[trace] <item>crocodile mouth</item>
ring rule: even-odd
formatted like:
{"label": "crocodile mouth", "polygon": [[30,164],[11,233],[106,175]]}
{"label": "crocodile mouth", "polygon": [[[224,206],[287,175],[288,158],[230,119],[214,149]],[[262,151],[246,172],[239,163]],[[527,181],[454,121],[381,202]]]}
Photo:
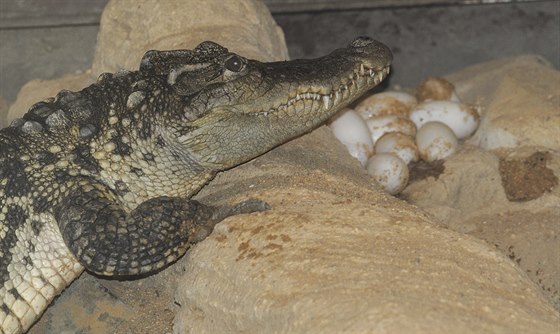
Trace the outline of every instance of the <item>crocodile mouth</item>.
{"label": "crocodile mouth", "polygon": [[325,87],[307,87],[304,91],[300,90],[284,103],[265,111],[258,112],[257,114],[265,116],[277,113],[286,112],[297,105],[302,105],[306,106],[306,103],[310,103],[310,110],[322,110],[326,111],[334,108],[352,100],[358,97],[366,91],[376,86],[386,78],[390,71],[390,64],[379,70],[372,69],[360,64],[359,70],[355,71],[344,80],[337,87],[329,89]]}

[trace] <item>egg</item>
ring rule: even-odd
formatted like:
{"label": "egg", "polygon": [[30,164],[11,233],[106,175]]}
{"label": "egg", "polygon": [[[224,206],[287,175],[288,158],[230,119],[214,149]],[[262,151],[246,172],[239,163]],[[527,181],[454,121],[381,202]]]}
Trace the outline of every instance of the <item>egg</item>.
{"label": "egg", "polygon": [[409,117],[415,124],[418,129],[427,123],[435,121],[444,123],[451,128],[457,138],[462,139],[466,138],[473,134],[479,125],[480,119],[478,112],[472,107],[459,102],[447,101],[427,101],[416,106],[410,113]]}
{"label": "egg", "polygon": [[376,142],[374,146],[374,150],[375,154],[384,153],[392,153],[399,157],[408,165],[411,161],[418,161],[419,157],[418,149],[417,148],[414,137],[398,132],[389,132],[380,137]]}
{"label": "egg", "polygon": [[416,144],[421,158],[425,161],[430,162],[446,158],[447,157],[456,152],[458,145],[458,140],[451,128],[449,128],[446,124],[439,122],[428,122],[419,129],[416,135]]}
{"label": "egg", "polygon": [[370,95],[355,106],[354,110],[365,119],[376,116],[391,115],[398,115],[403,117],[407,116],[410,110],[417,102],[415,96],[404,92],[391,91]]}
{"label": "egg", "polygon": [[460,101],[458,96],[455,91],[453,84],[445,79],[437,77],[430,77],[425,80],[417,87],[416,92],[416,97],[418,100],[420,102],[432,100],[448,100],[458,102]]}
{"label": "egg", "polygon": [[409,174],[408,166],[405,162],[395,155],[390,153],[381,153],[373,155],[368,161],[367,166],[368,173],[390,194],[393,195],[400,193],[406,186],[408,182]]}
{"label": "egg", "polygon": [[359,115],[349,108],[344,108],[330,124],[329,126],[335,136],[341,143],[345,145],[350,155],[359,160],[363,167],[365,166],[368,159],[373,153],[373,145],[368,127],[363,119]]}
{"label": "egg", "polygon": [[395,115],[386,115],[380,116],[371,117],[366,120],[366,124],[371,134],[371,138],[373,143],[374,143],[382,136],[386,133],[393,132],[400,132],[410,136],[415,136],[416,132],[416,125],[410,119],[402,117]]}

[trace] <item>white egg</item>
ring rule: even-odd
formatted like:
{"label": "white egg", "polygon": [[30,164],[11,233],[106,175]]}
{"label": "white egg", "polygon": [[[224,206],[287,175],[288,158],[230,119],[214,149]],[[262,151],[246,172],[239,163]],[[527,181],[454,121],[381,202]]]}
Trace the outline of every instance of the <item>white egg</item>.
{"label": "white egg", "polygon": [[368,159],[373,153],[373,145],[369,131],[365,121],[352,110],[347,108],[346,108],[331,122],[329,126],[338,140],[345,145],[351,156],[359,160],[363,167],[365,166]]}
{"label": "white egg", "polygon": [[456,152],[458,145],[458,140],[454,133],[446,124],[439,122],[428,122],[419,129],[416,135],[416,142],[420,156],[424,160],[430,162],[437,160],[443,159]]}
{"label": "white egg", "polygon": [[401,158],[404,162],[408,164],[412,161],[417,161],[419,157],[418,149],[417,148],[414,137],[398,132],[391,132],[385,134],[379,138],[376,142],[374,146],[374,150],[375,154],[384,153],[392,153]]}
{"label": "white egg", "polygon": [[460,102],[459,98],[452,83],[443,78],[435,77],[430,77],[425,80],[417,87],[416,92],[416,96],[419,102],[429,101],[430,100],[447,100],[451,101]]}
{"label": "white egg", "polygon": [[380,153],[374,155],[368,160],[367,167],[368,173],[389,193],[393,195],[400,193],[406,186],[409,178],[409,172],[407,164],[398,157],[390,153]]}
{"label": "white egg", "polygon": [[398,115],[406,118],[411,108],[415,106],[417,102],[415,96],[404,92],[391,91],[381,92],[383,93],[374,94],[361,101],[354,109],[357,113],[365,119],[376,116],[391,115]]}
{"label": "white egg", "polygon": [[478,127],[480,118],[476,110],[472,107],[462,103],[450,101],[427,101],[416,106],[410,113],[410,119],[416,124],[417,129],[429,122],[442,122],[451,128],[455,134],[457,138],[462,139],[466,138],[473,134]]}
{"label": "white egg", "polygon": [[416,133],[416,125],[412,121],[407,118],[400,117],[396,115],[385,115],[383,116],[377,116],[369,118],[366,121],[367,126],[371,134],[372,142],[375,143],[380,137],[386,133],[393,132],[400,132],[414,137]]}

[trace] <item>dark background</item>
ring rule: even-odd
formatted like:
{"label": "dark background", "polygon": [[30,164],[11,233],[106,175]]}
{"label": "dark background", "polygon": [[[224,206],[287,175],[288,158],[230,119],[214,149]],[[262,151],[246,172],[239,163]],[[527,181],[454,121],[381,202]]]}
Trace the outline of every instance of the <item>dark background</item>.
{"label": "dark background", "polygon": [[[277,22],[284,30],[291,58],[302,58],[320,56],[346,44],[358,35],[367,35],[382,41],[392,48],[395,58],[390,84],[412,87],[428,76],[447,74],[470,65],[494,59],[524,54],[539,54],[553,64],[556,68],[560,68],[560,1],[484,1],[499,3],[466,5],[464,0],[265,0]],[[0,96],[12,103],[20,87],[29,80],[56,78],[66,73],[87,69],[91,66],[100,14],[107,0],[0,0]]]}

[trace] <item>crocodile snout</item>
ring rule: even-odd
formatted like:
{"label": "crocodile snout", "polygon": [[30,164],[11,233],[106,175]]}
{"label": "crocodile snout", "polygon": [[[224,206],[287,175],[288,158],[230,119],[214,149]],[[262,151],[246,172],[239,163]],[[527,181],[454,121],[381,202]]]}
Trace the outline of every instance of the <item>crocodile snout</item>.
{"label": "crocodile snout", "polygon": [[349,47],[354,49],[360,57],[364,57],[371,66],[370,67],[376,70],[382,69],[390,65],[393,58],[391,50],[384,44],[380,42],[369,37],[359,37],[350,43]]}

